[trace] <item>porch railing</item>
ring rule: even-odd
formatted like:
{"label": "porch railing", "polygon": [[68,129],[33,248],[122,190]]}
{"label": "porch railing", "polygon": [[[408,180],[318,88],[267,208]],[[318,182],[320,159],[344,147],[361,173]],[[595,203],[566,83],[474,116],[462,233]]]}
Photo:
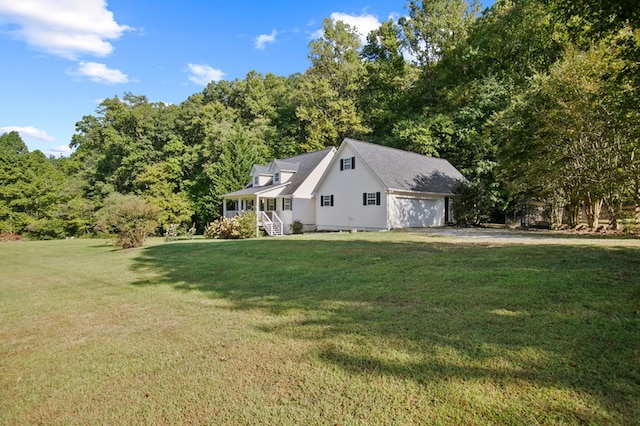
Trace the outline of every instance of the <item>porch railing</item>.
{"label": "porch railing", "polygon": [[242,212],[243,211],[235,210],[226,210],[226,211],[224,215],[225,217],[230,219],[235,217],[241,214]]}
{"label": "porch railing", "polygon": [[265,230],[270,236],[279,236],[283,235],[283,222],[274,211],[270,212],[271,217],[265,212],[261,210],[259,217],[259,223]]}

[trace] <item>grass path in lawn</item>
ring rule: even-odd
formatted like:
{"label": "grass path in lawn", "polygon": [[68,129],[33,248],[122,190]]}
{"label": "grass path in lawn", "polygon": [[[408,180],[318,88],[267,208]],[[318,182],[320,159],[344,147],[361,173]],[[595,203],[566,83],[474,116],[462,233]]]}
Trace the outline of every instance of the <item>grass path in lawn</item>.
{"label": "grass path in lawn", "polygon": [[548,424],[566,423],[627,424],[640,422],[640,242],[632,240],[521,245],[503,241],[461,241],[439,236],[394,233],[318,234],[259,240],[150,242],[142,249],[116,250],[97,240],[83,240],[0,244],[0,422],[59,424],[176,424],[183,423],[250,424]]}

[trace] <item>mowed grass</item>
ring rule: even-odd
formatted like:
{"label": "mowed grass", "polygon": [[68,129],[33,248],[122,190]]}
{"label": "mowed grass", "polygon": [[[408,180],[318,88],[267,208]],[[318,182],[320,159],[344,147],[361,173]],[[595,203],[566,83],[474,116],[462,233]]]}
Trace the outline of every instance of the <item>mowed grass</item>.
{"label": "mowed grass", "polygon": [[274,425],[443,424],[640,424],[640,244],[639,240],[557,241],[551,244],[468,241],[401,232],[362,234],[321,234],[236,241],[150,241],[142,249],[118,250],[98,240],[0,243],[0,423],[5,424],[266,424]]}

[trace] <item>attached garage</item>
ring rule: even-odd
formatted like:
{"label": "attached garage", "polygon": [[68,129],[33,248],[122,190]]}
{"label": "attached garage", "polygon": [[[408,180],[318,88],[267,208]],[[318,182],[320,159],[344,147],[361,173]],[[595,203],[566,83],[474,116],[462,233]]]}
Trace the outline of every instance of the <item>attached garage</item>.
{"label": "attached garage", "polygon": [[422,227],[426,227],[441,226],[445,225],[444,218],[445,199],[441,198],[423,198],[392,196],[391,199],[389,216],[390,220],[389,228]]}
{"label": "attached garage", "polygon": [[452,219],[448,206],[457,183],[464,180],[463,175],[445,159],[430,157],[415,153],[347,138],[342,143],[315,189],[317,229],[323,231],[352,229],[369,230],[386,230],[413,227],[418,228],[444,226]]}

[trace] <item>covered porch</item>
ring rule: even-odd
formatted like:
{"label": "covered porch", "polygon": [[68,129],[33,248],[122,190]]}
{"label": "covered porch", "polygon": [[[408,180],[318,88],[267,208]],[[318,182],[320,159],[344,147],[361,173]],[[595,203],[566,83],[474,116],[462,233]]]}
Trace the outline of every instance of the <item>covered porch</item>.
{"label": "covered porch", "polygon": [[249,188],[229,194],[226,194],[223,198],[223,216],[227,218],[232,218],[245,212],[250,211],[254,211],[257,217],[256,230],[257,235],[261,226],[270,236],[288,234],[293,221],[291,205],[292,200],[290,196],[278,196],[283,187],[260,191],[259,188]]}

